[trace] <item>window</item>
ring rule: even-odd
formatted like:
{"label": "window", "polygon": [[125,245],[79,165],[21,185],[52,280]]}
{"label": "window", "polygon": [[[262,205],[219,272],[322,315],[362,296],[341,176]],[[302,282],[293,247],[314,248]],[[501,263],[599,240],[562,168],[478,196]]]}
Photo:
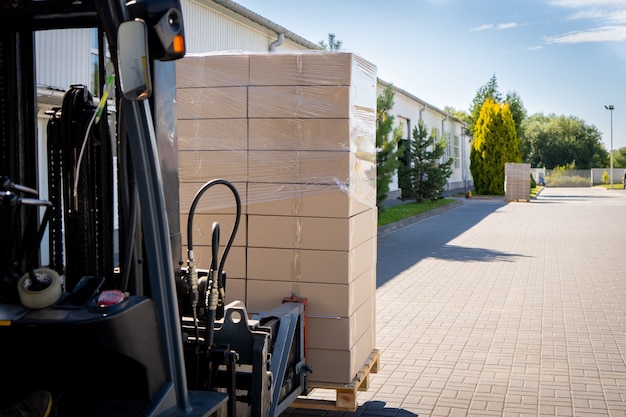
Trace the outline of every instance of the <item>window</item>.
{"label": "window", "polygon": [[450,138],[450,134],[449,132],[446,132],[442,133],[441,139],[445,141],[445,151],[443,157],[442,156],[442,161],[448,161],[449,159],[453,157],[453,145],[451,142]]}
{"label": "window", "polygon": [[460,168],[461,166],[461,157],[462,159],[461,152],[461,142],[460,137],[455,135],[454,138],[454,154],[455,158],[454,167],[456,168]]}
{"label": "window", "polygon": [[410,126],[410,120],[406,118],[399,116],[397,117],[398,121],[398,125],[402,126],[402,139],[405,140],[409,140],[410,136],[410,130],[409,132]]}
{"label": "window", "polygon": [[[90,55],[91,59],[90,68],[90,83],[89,88],[93,95],[97,97],[101,97],[100,84],[99,73],[99,69],[98,65],[99,63],[98,34],[98,30],[94,27],[91,32],[90,49],[91,54]],[[107,66],[111,61],[107,43],[105,37],[104,42],[106,50],[106,60]]]}
{"label": "window", "polygon": [[[410,134],[411,136],[410,127],[410,120],[406,118],[398,116],[398,123],[400,127],[401,125],[402,131],[402,136],[400,140],[397,145],[399,151],[402,148],[407,149],[410,139],[411,141]],[[400,161],[402,165],[407,166],[409,163],[408,151],[399,157]]]}

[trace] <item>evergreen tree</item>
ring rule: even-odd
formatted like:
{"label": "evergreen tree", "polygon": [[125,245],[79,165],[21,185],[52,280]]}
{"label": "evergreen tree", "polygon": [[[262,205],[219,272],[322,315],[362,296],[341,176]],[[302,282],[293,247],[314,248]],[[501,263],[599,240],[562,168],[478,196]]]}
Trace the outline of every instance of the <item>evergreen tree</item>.
{"label": "evergreen tree", "polygon": [[393,127],[395,118],[387,112],[393,108],[395,93],[392,84],[388,84],[383,92],[377,98],[376,142],[377,156],[377,204],[380,210],[380,203],[386,199],[389,191],[389,186],[392,177],[399,165],[398,157],[397,146],[402,134],[401,127]]}
{"label": "evergreen tree", "polygon": [[509,91],[503,99],[502,95],[499,90],[495,73],[489,81],[478,89],[470,107],[469,113],[466,119],[461,119],[468,123],[467,134],[473,138],[475,126],[484,102],[490,99],[496,103],[507,103],[513,118],[518,139],[523,140],[524,134],[524,127],[523,123],[527,116],[527,112],[519,95],[514,91]]}
{"label": "evergreen tree", "polygon": [[488,82],[488,83],[482,86],[478,89],[470,107],[467,121],[468,125],[469,135],[473,136],[476,123],[479,117],[483,105],[487,100],[491,100],[497,103],[501,102],[502,96],[498,89],[498,85],[495,73]]}
{"label": "evergreen tree", "polygon": [[525,135],[524,126],[524,122],[527,117],[527,112],[525,108],[521,99],[517,93],[513,91],[509,91],[506,95],[505,101],[504,102],[508,104],[512,115],[516,130],[517,136],[521,141]]}
{"label": "evergreen tree", "polygon": [[420,119],[418,124],[413,130],[412,134],[413,140],[409,141],[408,148],[403,151],[407,153],[409,164],[400,168],[409,188],[405,193],[411,198],[418,202],[422,202],[426,199],[437,199],[441,197],[443,190],[448,179],[452,173],[452,165],[455,159],[451,157],[448,161],[440,162],[445,153],[446,145],[444,138],[437,139],[437,133],[434,128],[429,136],[425,123]]}
{"label": "evergreen tree", "polygon": [[342,45],[342,41],[336,39],[336,35],[333,33],[329,33],[328,36],[328,43],[327,43],[323,40],[319,41],[319,43],[320,49],[332,51],[338,51],[341,49]]}
{"label": "evergreen tree", "polygon": [[499,195],[504,195],[504,171],[506,162],[521,162],[520,145],[512,115],[508,104],[499,104],[488,98],[483,105],[476,123],[474,131],[474,138],[470,154],[470,167],[476,192],[480,194]]}

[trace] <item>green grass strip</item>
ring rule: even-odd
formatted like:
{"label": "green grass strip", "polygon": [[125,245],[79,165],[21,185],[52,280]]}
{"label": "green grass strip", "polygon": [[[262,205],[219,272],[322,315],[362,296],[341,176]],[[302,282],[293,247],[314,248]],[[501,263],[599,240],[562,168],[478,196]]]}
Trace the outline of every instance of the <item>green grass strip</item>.
{"label": "green grass strip", "polygon": [[414,202],[402,204],[397,206],[386,208],[379,212],[378,221],[378,227],[383,226],[410,217],[444,206],[453,202],[455,199],[447,199],[439,199],[435,201],[427,200],[421,203]]}

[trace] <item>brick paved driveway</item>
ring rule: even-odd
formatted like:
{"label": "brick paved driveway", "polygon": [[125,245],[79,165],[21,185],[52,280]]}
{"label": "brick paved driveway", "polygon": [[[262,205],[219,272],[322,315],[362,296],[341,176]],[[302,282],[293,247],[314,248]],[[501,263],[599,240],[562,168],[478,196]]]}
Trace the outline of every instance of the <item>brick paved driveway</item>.
{"label": "brick paved driveway", "polygon": [[[322,412],[289,409],[284,415],[316,416],[626,416],[626,191],[597,189],[547,189],[531,203],[506,203],[501,200],[465,200],[461,206],[379,237],[377,280],[377,346],[381,351],[381,372],[371,375],[371,389],[358,395],[360,406],[356,413]],[[320,391],[319,396],[333,395]]]}

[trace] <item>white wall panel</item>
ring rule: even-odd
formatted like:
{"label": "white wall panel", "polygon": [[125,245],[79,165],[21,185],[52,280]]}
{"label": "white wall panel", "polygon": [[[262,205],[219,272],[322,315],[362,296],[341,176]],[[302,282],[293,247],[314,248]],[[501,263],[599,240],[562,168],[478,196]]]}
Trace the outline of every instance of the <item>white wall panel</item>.
{"label": "white wall panel", "polygon": [[[247,25],[216,10],[188,0],[183,0],[181,4],[185,21],[185,32],[187,52],[196,53],[233,50],[234,51],[268,51],[270,45],[278,36],[273,33],[265,33],[254,28],[254,24]],[[69,29],[37,32],[36,37],[37,82],[39,86],[51,87],[55,89],[67,90],[70,84],[81,84],[90,85],[91,63],[91,29]],[[286,42],[279,50],[293,49]]]}
{"label": "white wall panel", "polygon": [[[252,28],[253,24],[247,25],[215,10],[191,1],[181,1],[183,12],[185,27],[186,48],[188,53],[199,53],[221,51],[268,51],[271,43],[276,40],[277,34],[269,34]],[[291,49],[286,44],[278,49]]]}
{"label": "white wall panel", "polygon": [[[403,120],[409,120],[411,125],[411,140],[412,138],[412,131],[417,125],[419,120],[422,119],[426,125],[429,135],[433,128],[437,129],[438,135],[441,135],[443,129],[450,139],[452,143],[451,151],[454,152],[454,136],[459,137],[461,149],[459,151],[461,160],[458,166],[453,166],[453,172],[448,181],[449,189],[461,188],[464,186],[463,179],[472,179],[469,170],[469,155],[470,145],[467,137],[464,135],[462,123],[454,119],[448,118],[443,124],[442,122],[446,117],[445,113],[436,108],[418,100],[409,94],[405,94],[400,90],[396,90],[394,98],[394,106],[389,113],[396,116],[398,121]],[[394,191],[398,190],[397,178],[395,175],[390,186],[390,190]],[[386,89],[384,85],[379,84],[377,90],[377,94],[381,94]]]}
{"label": "white wall panel", "polygon": [[185,33],[187,52],[192,53],[198,53],[228,50],[251,51],[267,51],[271,42],[266,35],[252,30],[230,18],[193,2],[182,2],[183,14],[185,21]]}
{"label": "white wall panel", "polygon": [[90,41],[91,29],[70,29],[68,30],[54,30],[37,32],[35,38],[35,48],[37,67],[37,85],[67,90],[70,84],[82,84],[89,85],[90,79]]}

